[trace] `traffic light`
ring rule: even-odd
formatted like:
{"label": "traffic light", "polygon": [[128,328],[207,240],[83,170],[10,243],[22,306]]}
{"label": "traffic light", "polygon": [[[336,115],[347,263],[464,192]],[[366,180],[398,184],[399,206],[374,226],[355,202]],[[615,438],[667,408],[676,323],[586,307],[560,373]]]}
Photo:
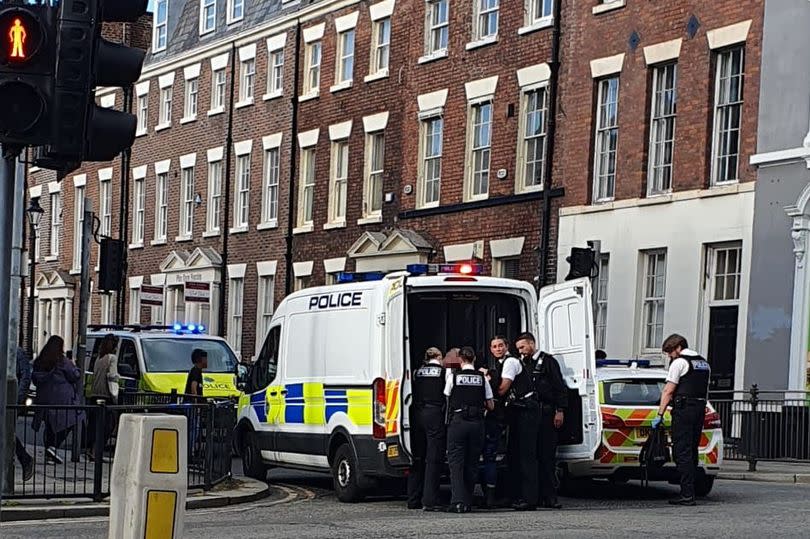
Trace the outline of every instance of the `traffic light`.
{"label": "traffic light", "polygon": [[2,110],[0,117],[0,142],[5,145],[22,146],[44,144],[51,140],[50,120],[54,110],[52,101],[53,89],[55,29],[56,10],[48,3],[31,5],[18,3],[0,2],[0,81],[0,106]]}
{"label": "traffic light", "polygon": [[566,281],[582,277],[592,277],[596,268],[594,251],[590,248],[584,248],[572,247],[570,256],[566,257],[566,260],[569,264],[570,268],[569,273],[565,279]]}
{"label": "traffic light", "polygon": [[122,241],[109,238],[102,238],[100,242],[99,275],[98,289],[105,291],[117,291],[120,286],[122,278],[122,265],[124,246]]}

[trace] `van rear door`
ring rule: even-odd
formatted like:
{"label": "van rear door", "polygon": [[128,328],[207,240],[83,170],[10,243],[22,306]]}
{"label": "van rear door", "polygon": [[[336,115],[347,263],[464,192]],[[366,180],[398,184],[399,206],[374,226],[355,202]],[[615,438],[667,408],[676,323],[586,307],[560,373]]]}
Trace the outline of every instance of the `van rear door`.
{"label": "van rear door", "polygon": [[405,283],[406,275],[388,276],[391,281],[386,293],[385,328],[386,353],[387,357],[386,372],[388,390],[395,392],[388,400],[388,406],[392,408],[386,410],[386,414],[394,420],[397,429],[400,445],[409,456],[410,454],[410,426],[409,407],[411,399],[411,388],[409,356],[406,350]]}
{"label": "van rear door", "polygon": [[[561,445],[558,451],[559,456],[566,460],[592,459],[601,438],[601,425],[595,379],[595,352],[593,340],[594,332],[591,287],[589,279],[582,278],[545,287],[539,292],[538,309],[538,348],[554,356],[559,362],[565,382],[575,392],[570,392],[569,396],[577,394],[581,400],[582,439],[580,443]],[[580,414],[569,414],[571,420]]]}

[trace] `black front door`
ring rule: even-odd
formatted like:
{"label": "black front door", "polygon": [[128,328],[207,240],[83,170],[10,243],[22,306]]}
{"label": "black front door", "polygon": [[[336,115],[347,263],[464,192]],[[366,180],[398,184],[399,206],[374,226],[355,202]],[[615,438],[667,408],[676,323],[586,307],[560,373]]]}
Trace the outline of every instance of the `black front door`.
{"label": "black front door", "polygon": [[736,349],[738,322],[738,306],[727,306],[725,307],[710,307],[708,352],[708,360],[712,369],[710,390],[717,391],[734,390],[734,378],[736,359]]}

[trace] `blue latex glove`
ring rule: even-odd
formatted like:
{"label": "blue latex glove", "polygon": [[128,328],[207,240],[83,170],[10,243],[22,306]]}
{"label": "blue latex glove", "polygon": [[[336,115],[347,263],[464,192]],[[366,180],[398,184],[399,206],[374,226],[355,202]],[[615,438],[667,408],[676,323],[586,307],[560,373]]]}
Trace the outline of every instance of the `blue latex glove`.
{"label": "blue latex glove", "polygon": [[651,425],[652,429],[657,429],[661,425],[663,421],[663,417],[659,415],[652,420],[652,424]]}

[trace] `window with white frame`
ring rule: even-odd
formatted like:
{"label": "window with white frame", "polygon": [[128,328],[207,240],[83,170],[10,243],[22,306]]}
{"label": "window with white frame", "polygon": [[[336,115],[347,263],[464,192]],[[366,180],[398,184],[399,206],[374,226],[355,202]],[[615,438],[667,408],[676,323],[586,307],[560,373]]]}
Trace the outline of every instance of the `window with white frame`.
{"label": "window with white frame", "polygon": [[379,131],[366,134],[366,179],[365,183],[363,208],[365,217],[381,215],[382,210],[383,192],[384,156],[385,148],[385,136],[383,131]]}
{"label": "window with white frame", "polygon": [[329,212],[328,219],[330,223],[336,223],[345,222],[346,218],[347,187],[348,177],[349,151],[349,144],[347,139],[342,140],[337,140],[332,142],[332,160],[329,197]]}
{"label": "window with white frame", "polygon": [[184,116],[185,118],[190,119],[195,118],[197,114],[198,104],[198,93],[199,89],[198,87],[199,81],[198,76],[185,81],[185,93]]}
{"label": "window with white frame", "polygon": [[207,224],[206,228],[208,232],[218,232],[220,229],[220,215],[222,180],[222,159],[209,162],[208,169],[208,190],[207,217]]}
{"label": "window with white frame", "polygon": [[140,324],[140,314],[141,309],[140,300],[140,288],[130,288],[129,301],[129,324]]}
{"label": "window with white frame", "polygon": [[295,277],[294,286],[294,291],[299,291],[304,289],[310,287],[311,279],[310,274],[305,276],[301,276]]}
{"label": "window with white frame", "polygon": [[420,148],[422,152],[421,165],[420,205],[425,208],[438,204],[440,199],[444,124],[443,117],[439,115],[423,119],[420,123],[422,136]]}
{"label": "window with white frame", "polygon": [[355,36],[355,31],[352,29],[339,34],[338,47],[336,77],[336,84],[349,83],[353,80],[354,62]]}
{"label": "window with white frame", "polygon": [[648,195],[655,195],[669,192],[672,185],[675,126],[677,107],[677,63],[666,64],[653,68],[653,81],[651,111],[651,132],[650,137],[648,183]]}
{"label": "window with white frame", "polygon": [[148,94],[146,94],[137,96],[137,133],[142,134],[146,133],[148,129]]}
{"label": "window with white frame", "polygon": [[246,103],[252,101],[254,93],[255,67],[255,58],[250,58],[241,62],[239,97],[240,103]]}
{"label": "window with white frame", "polygon": [[711,301],[715,306],[719,302],[737,302],[740,298],[740,290],[742,270],[742,246],[738,243],[711,247],[710,257],[712,265],[709,272],[712,277]]}
{"label": "window with white frame", "polygon": [[211,107],[211,111],[224,109],[226,86],[226,74],[225,69],[214,70],[212,77],[212,84]]}
{"label": "window with white frame", "polygon": [[666,251],[662,250],[643,252],[644,261],[644,280],[642,284],[642,346],[644,352],[655,352],[659,351],[663,341],[666,282]]}
{"label": "window with white frame", "polygon": [[216,29],[216,0],[200,0],[200,34],[211,32]]}
{"label": "window with white frame", "polygon": [[607,323],[608,301],[609,265],[609,254],[603,252],[598,261],[598,275],[595,293],[596,310],[595,325],[595,346],[599,349],[604,349],[606,345],[606,335]]}
{"label": "window with white frame", "polygon": [[494,260],[495,264],[495,273],[497,277],[512,279],[519,279],[520,273],[520,257],[506,257],[504,258],[498,258]]}
{"label": "window with white frame", "polygon": [[158,173],[156,176],[156,183],[155,234],[154,241],[167,241],[168,200],[168,173]]}
{"label": "window with white frame", "polygon": [[232,348],[237,352],[241,352],[242,344],[242,328],[243,308],[244,278],[231,278],[229,281],[229,296],[230,302],[228,312],[229,316],[228,325],[227,339]]}
{"label": "window with white frame", "polygon": [[491,100],[470,104],[469,109],[468,147],[468,170],[467,187],[468,199],[482,198],[488,196],[491,152],[492,124],[492,114],[493,104]]}
{"label": "window with white frame", "polygon": [[[34,260],[38,262],[40,260],[41,248],[41,227],[37,226],[35,230],[35,234],[34,239],[35,240],[33,258],[34,256]],[[33,204],[34,200],[39,205],[39,197],[33,197],[30,199]]]}
{"label": "window with white frame", "polygon": [[311,225],[313,222],[313,216],[315,177],[315,147],[301,148],[301,164],[299,202],[298,223],[299,226]]}
{"label": "window with white frame", "polygon": [[712,178],[713,184],[719,184],[738,181],[738,174],[740,154],[740,134],[743,98],[744,70],[744,47],[739,46],[716,54],[715,103],[713,134],[713,155]]}
{"label": "window with white frame", "polygon": [[595,126],[594,184],[594,198],[596,202],[613,200],[615,191],[617,142],[618,144],[618,124],[617,115],[619,87],[619,77],[611,77],[597,82],[598,90],[597,112]]}
{"label": "window with white frame", "polygon": [[321,41],[314,41],[306,45],[305,73],[304,88],[304,94],[316,94],[319,92],[320,78],[320,72],[322,49],[322,45]]}
{"label": "window with white frame", "polygon": [[193,234],[194,191],[195,170],[194,166],[182,168],[181,175],[181,210],[179,231],[179,235],[183,238],[190,238]]}
{"label": "window with white frame", "polygon": [[227,12],[228,24],[240,21],[244,18],[244,0],[228,0]]}
{"label": "window with white frame", "polygon": [[238,229],[244,229],[248,226],[249,218],[250,177],[251,157],[250,153],[237,156],[236,184],[235,189],[234,227]]}
{"label": "window with white frame", "polygon": [[280,147],[271,147],[264,150],[264,184],[262,204],[262,222],[268,224],[277,224],[278,216],[278,207],[280,164]]}
{"label": "window with white frame", "polygon": [[387,72],[389,67],[390,57],[391,21],[391,17],[386,17],[373,22],[372,33],[371,62],[369,73],[373,75]]}
{"label": "window with white frame", "polygon": [[50,256],[55,257],[59,256],[60,246],[60,240],[62,224],[62,211],[61,192],[50,193],[50,218]]}
{"label": "window with white frame", "polygon": [[447,51],[449,36],[449,0],[427,0],[426,7],[426,20],[425,53],[427,56],[439,54]]}
{"label": "window with white frame", "polygon": [[270,324],[274,310],[274,287],[275,275],[265,275],[259,277],[258,305],[257,342],[262,342],[270,328]]}
{"label": "window with white frame", "polygon": [[553,16],[553,0],[525,0],[526,4],[525,9],[526,16],[525,23],[528,26],[537,25],[550,21]]}
{"label": "window with white frame", "polygon": [[84,208],[85,188],[83,185],[75,187],[74,209],[73,254],[73,261],[72,270],[78,270],[81,268],[82,250],[82,235],[84,219]]}
{"label": "window with white frame", "polygon": [[474,25],[473,34],[474,40],[484,40],[497,38],[499,21],[499,0],[474,0]]}
{"label": "window with white frame", "polygon": [[278,95],[283,93],[284,58],[284,49],[280,49],[271,52],[269,56],[268,75],[268,82],[267,93],[271,95]]}
{"label": "window with white frame", "polygon": [[101,294],[101,311],[100,318],[102,324],[112,324],[115,320],[115,292],[107,293]]}
{"label": "window with white frame", "polygon": [[167,126],[171,124],[172,99],[173,93],[173,88],[170,86],[161,89],[160,115],[159,122],[160,126]]}
{"label": "window with white frame", "polygon": [[155,5],[153,32],[153,52],[158,52],[164,50],[167,45],[168,0],[156,0]]}
{"label": "window with white frame", "polygon": [[135,207],[133,229],[133,244],[137,246],[143,245],[144,238],[145,216],[145,178],[135,178],[134,185],[134,205]]}
{"label": "window with white frame", "polygon": [[542,86],[522,92],[521,137],[519,169],[519,191],[526,191],[542,187],[544,183],[547,146],[548,98],[547,87]]}

